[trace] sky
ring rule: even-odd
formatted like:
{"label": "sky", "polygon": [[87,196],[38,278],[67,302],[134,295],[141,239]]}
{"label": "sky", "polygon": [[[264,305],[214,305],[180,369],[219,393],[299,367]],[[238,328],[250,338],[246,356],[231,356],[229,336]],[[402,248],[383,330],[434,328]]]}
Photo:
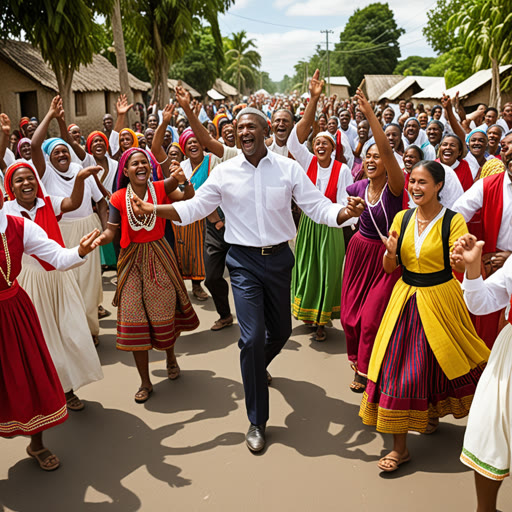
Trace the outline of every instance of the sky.
{"label": "sky", "polygon": [[[227,36],[245,29],[250,39],[254,39],[262,59],[261,70],[269,72],[271,80],[280,81],[286,73],[292,77],[294,73],[293,67],[300,59],[305,59],[313,55],[318,44],[325,46],[325,36],[320,30],[332,30],[335,34],[329,34],[329,47],[333,49],[331,42],[339,41],[339,34],[356,8],[362,8],[376,0],[354,0],[350,1],[338,0],[235,0],[235,5],[231,7],[227,13],[219,17],[222,34]],[[412,55],[435,56],[422,34],[422,28],[427,21],[426,12],[435,6],[437,0],[388,0],[388,4],[393,11],[398,25],[407,31],[400,39],[402,58]]]}

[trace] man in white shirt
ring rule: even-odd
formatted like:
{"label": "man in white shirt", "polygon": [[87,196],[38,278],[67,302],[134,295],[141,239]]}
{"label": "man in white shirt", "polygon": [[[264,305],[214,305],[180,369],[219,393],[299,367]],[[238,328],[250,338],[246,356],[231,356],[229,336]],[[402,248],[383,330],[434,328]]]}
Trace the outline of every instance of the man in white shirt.
{"label": "man in white shirt", "polygon": [[357,129],[350,124],[351,118],[350,112],[346,109],[342,109],[339,113],[338,116],[340,124],[340,129],[346,136],[350,144],[350,147],[354,152],[356,148],[359,140]]}
{"label": "man in white shirt", "polygon": [[294,118],[292,112],[287,109],[278,109],[273,113],[271,122],[272,126],[273,137],[267,140],[267,144],[270,150],[282,156],[288,157],[289,153],[287,145],[288,138],[294,125]]}
{"label": "man in white shirt", "polygon": [[[266,368],[281,350],[291,334],[290,292],[291,276],[294,258],[287,242],[297,234],[290,209],[291,199],[315,222],[337,227],[350,218],[361,215],[365,203],[359,198],[348,198],[348,205],[345,209],[326,198],[313,184],[308,176],[295,161],[273,153],[264,145],[267,130],[265,114],[255,109],[246,107],[237,117],[237,133],[243,153],[219,165],[197,192],[193,199],[169,205],[157,206],[156,212],[160,216],[185,225],[210,215],[220,205],[225,215],[225,241],[231,245],[227,260],[240,330],[241,367],[246,397],[246,408],[251,424],[246,436],[247,447],[255,453],[265,448],[265,427],[269,412],[268,386]],[[133,204],[136,214],[153,213],[153,206],[135,197]]]}

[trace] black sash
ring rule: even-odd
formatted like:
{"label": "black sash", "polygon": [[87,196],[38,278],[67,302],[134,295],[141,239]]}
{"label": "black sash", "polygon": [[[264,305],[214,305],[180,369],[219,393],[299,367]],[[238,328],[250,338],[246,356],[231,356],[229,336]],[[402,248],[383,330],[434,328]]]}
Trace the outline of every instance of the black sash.
{"label": "black sash", "polygon": [[[449,281],[453,278],[452,270],[450,265],[449,244],[450,229],[451,221],[456,212],[446,209],[442,223],[442,241],[443,249],[444,269],[440,271],[431,273],[418,273],[412,272],[403,267],[402,278],[406,284],[417,287],[426,287],[439,285]],[[400,230],[400,235],[397,244],[397,255],[399,265],[402,265],[401,254],[401,249],[406,228],[416,208],[407,210],[403,217]]]}

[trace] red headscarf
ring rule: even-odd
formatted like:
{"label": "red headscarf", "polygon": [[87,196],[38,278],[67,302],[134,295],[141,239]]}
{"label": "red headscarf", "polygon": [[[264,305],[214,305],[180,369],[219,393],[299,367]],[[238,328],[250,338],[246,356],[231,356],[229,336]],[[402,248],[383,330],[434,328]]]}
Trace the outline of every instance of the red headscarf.
{"label": "red headscarf", "polygon": [[[49,196],[44,196],[39,178],[35,170],[28,162],[22,161],[18,161],[11,165],[7,170],[5,175],[4,184],[6,192],[10,200],[15,200],[15,196],[12,187],[12,179],[14,174],[18,169],[25,168],[30,170],[34,175],[38,183],[37,198],[44,200],[45,206],[37,209],[36,215],[34,221],[45,231],[49,238],[53,240],[63,247],[65,246],[55,213]],[[46,262],[32,255],[47,271],[56,269]]]}
{"label": "red headscarf", "polygon": [[106,136],[103,132],[99,131],[94,131],[90,133],[91,134],[87,137],[86,144],[86,148],[88,153],[91,153],[91,146],[93,141],[95,137],[100,137],[105,141],[107,152],[109,147],[109,142]]}

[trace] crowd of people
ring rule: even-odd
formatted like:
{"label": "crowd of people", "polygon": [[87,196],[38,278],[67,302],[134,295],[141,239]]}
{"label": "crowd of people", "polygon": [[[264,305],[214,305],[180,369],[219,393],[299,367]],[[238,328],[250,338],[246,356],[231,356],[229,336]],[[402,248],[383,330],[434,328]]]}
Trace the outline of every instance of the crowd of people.
{"label": "crowd of people", "polygon": [[[153,391],[148,362],[149,349],[165,351],[168,379],[177,379],[181,372],[174,348],[181,332],[194,330],[200,325],[183,280],[191,280],[195,300],[209,300],[208,289],[219,316],[210,329],[217,332],[234,324],[224,269],[228,269],[240,333],[240,361],[249,426],[245,443],[255,453],[266,446],[265,428],[269,417],[269,366],[291,335],[291,316],[311,326],[313,339],[321,343],[340,334],[328,328],[339,319],[345,335],[348,363],[355,373],[349,389],[362,395],[360,415],[364,423],[393,436],[393,449],[377,463],[382,472],[396,471],[411,458],[407,445],[407,432],[434,433],[443,416],[469,417],[461,460],[475,471],[479,512],[495,510],[499,486],[510,471],[511,433],[512,320],[509,315],[512,290],[512,139],[512,103],[505,104],[501,112],[482,104],[468,115],[457,97],[442,96],[441,105],[428,106],[405,101],[384,106],[370,104],[360,89],[347,101],[324,96],[318,69],[310,81],[308,101],[292,96],[248,97],[244,104],[201,105],[179,86],[174,100],[160,110],[153,104],[132,129],[126,125],[131,106],[123,95],[116,103],[116,118],[106,113],[101,129],[84,135],[76,124],[67,125],[61,97],[54,97],[44,120],[22,118],[15,129],[6,114],[0,114],[0,272],[0,436],[31,435],[27,451],[45,471],[59,468],[59,460],[42,441],[43,431],[66,420],[68,413],[86,407],[75,391],[103,376],[96,349],[101,335],[99,319],[110,313],[103,306],[101,270],[116,267],[117,349],[132,352],[141,383],[133,397],[137,403],[147,402]],[[61,137],[47,137],[55,119]]]}

